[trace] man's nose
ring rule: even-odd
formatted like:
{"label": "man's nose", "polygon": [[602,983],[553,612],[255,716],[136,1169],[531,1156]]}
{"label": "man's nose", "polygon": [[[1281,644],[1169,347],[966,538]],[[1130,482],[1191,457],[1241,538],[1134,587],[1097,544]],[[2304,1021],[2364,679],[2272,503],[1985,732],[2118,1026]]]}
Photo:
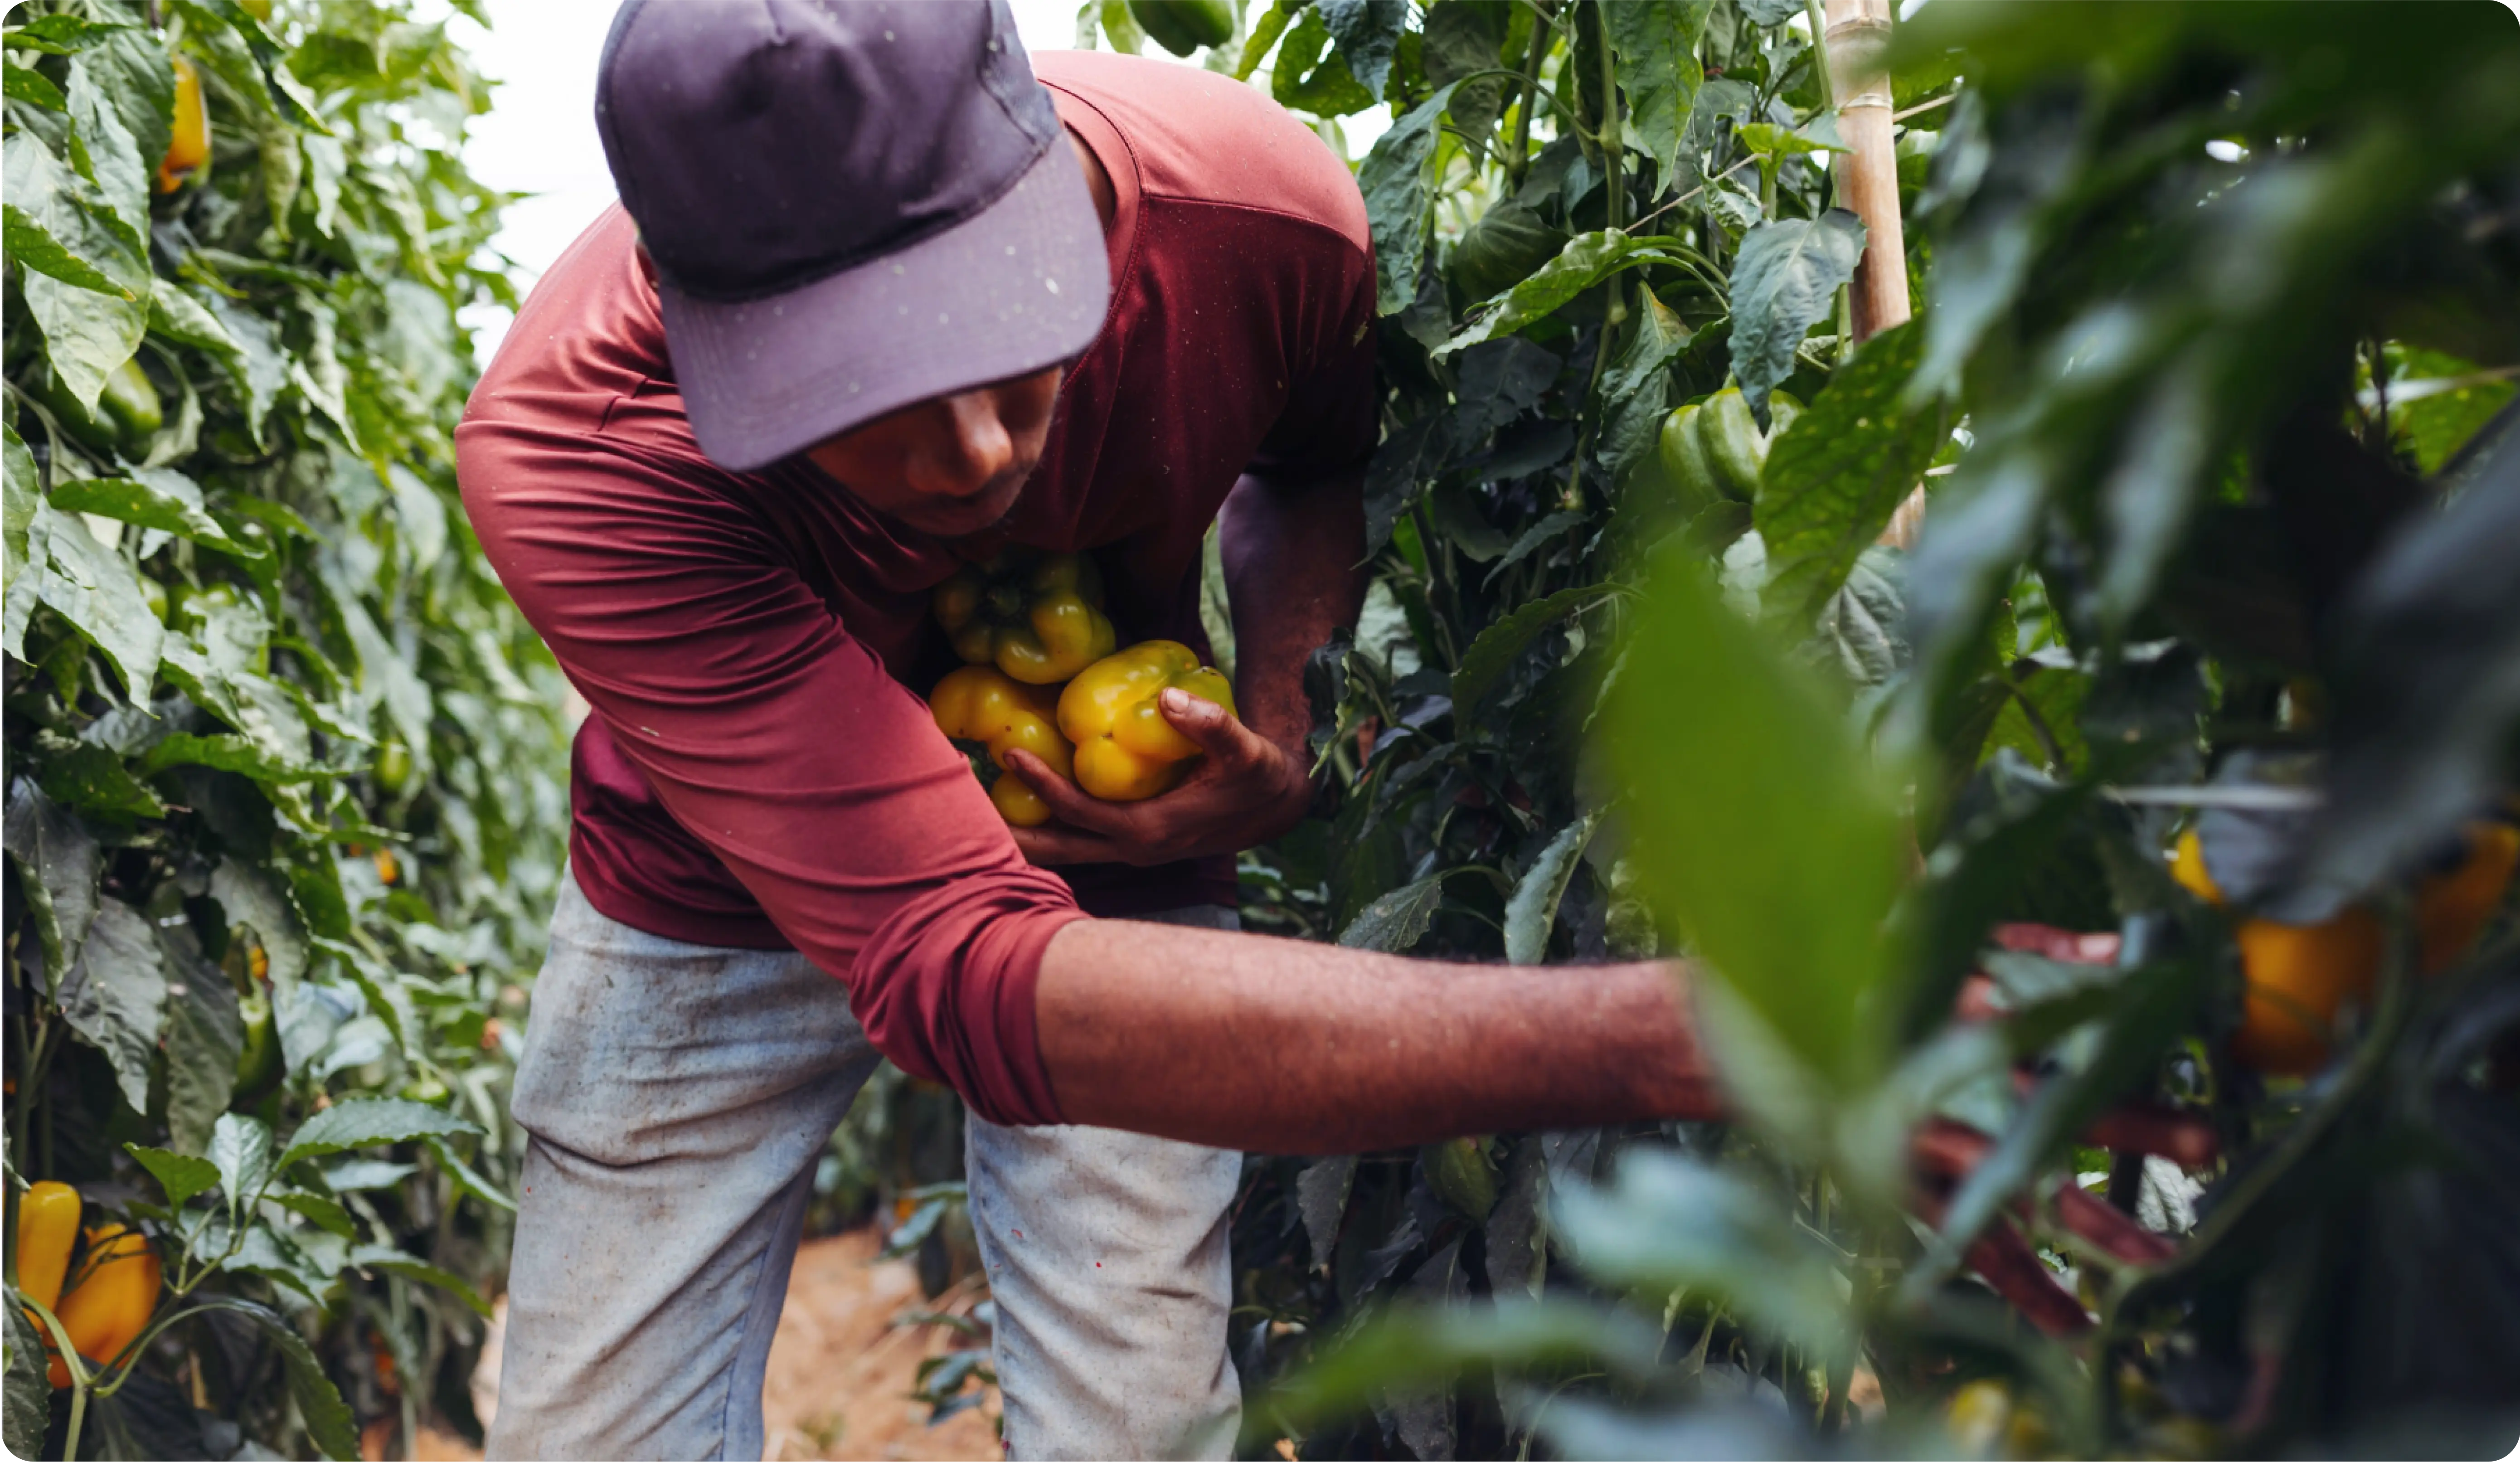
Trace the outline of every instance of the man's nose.
{"label": "man's nose", "polygon": [[994,393],[985,389],[961,393],[949,399],[953,431],[954,458],[949,469],[965,492],[974,490],[999,477],[1014,464],[1015,444],[1000,413]]}

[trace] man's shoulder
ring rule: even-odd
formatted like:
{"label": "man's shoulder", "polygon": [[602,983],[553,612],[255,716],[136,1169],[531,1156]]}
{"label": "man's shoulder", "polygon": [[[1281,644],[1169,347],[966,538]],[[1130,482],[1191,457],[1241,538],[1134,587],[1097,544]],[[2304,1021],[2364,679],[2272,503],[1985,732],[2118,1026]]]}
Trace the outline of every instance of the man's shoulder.
{"label": "man's shoulder", "polygon": [[1098,52],[1049,51],[1034,55],[1035,73],[1044,83],[1092,107],[1111,124],[1130,149],[1144,198],[1270,211],[1314,222],[1370,253],[1370,232],[1361,196],[1349,167],[1317,134],[1253,86],[1194,67]]}

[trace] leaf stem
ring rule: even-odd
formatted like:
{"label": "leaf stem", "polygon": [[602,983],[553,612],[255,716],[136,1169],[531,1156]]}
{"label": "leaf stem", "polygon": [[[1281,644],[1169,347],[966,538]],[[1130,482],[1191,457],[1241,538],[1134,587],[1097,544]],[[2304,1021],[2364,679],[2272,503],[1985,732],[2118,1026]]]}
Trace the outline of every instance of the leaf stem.
{"label": "leaf stem", "polygon": [[[1517,112],[1511,152],[1506,162],[1508,183],[1518,191],[1528,170],[1531,116],[1534,102],[1541,92],[1538,76],[1554,31],[1553,23],[1546,7],[1534,3],[1535,19],[1531,38],[1519,75],[1522,91]],[[1552,94],[1549,100],[1562,112],[1564,106]]]}

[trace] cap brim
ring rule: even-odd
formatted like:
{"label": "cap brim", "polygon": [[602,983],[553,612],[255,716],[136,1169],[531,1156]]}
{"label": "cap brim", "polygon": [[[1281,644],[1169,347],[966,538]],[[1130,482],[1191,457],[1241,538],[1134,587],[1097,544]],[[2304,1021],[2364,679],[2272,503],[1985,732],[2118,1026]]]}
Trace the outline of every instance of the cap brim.
{"label": "cap brim", "polygon": [[754,471],[878,416],[923,399],[1038,371],[1082,353],[1102,327],[1109,297],[1108,261],[1100,221],[1073,152],[1060,136],[1004,196],[968,219],[912,246],[777,296],[733,304],[694,299],[668,285],[658,289],[677,384],[699,446],[712,461],[732,471]]}

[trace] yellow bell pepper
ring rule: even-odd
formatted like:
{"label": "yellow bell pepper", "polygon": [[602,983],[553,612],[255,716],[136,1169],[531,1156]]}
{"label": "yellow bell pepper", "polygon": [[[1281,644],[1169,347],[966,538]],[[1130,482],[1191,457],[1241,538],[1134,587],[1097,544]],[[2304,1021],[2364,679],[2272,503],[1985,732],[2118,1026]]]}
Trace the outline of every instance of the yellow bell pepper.
{"label": "yellow bell pepper", "polygon": [[57,1305],[78,1231],[82,1198],[71,1185],[50,1180],[33,1184],[20,1200],[17,1232],[17,1282],[22,1295],[49,1309]]}
{"label": "yellow bell pepper", "polygon": [[1089,794],[1103,800],[1124,801],[1150,799],[1176,784],[1201,749],[1163,717],[1158,702],[1161,691],[1174,687],[1223,707],[1230,715],[1236,710],[1230,683],[1220,671],[1202,665],[1191,648],[1170,640],[1148,640],[1102,659],[1078,673],[1059,696],[1058,725],[1074,747],[1075,781]]}
{"label": "yellow bell pepper", "polygon": [[[162,1275],[160,1262],[143,1235],[120,1224],[109,1223],[87,1231],[89,1250],[84,1276],[62,1301],[56,1313],[78,1354],[96,1364],[111,1364],[140,1336],[157,1306]],[[57,1357],[51,1363],[51,1383],[57,1390],[70,1384],[67,1365]]]}
{"label": "yellow bell pepper", "polygon": [[938,683],[930,698],[930,710],[940,730],[958,742],[980,743],[997,771],[988,786],[992,802],[1011,826],[1034,827],[1051,819],[1053,809],[1023,778],[1008,769],[1007,754],[1018,749],[1034,754],[1065,777],[1073,778],[1073,750],[1056,726],[1057,700],[1048,688],[1021,683],[993,666],[973,664],[955,670]]}
{"label": "yellow bell pepper", "polygon": [[190,60],[179,56],[173,59],[174,88],[170,145],[157,171],[157,192],[169,194],[181,186],[186,177],[209,159],[210,148],[206,104],[198,69]]}
{"label": "yellow bell pepper", "polygon": [[[2262,918],[2242,918],[2235,931],[2245,978],[2243,1020],[2232,1040],[2233,1053],[2254,1069],[2276,1074],[2309,1075],[2327,1064],[2329,1035],[2346,1002],[2368,1000],[2386,953],[2387,933],[2372,909],[2358,903],[2316,925],[2292,925]],[[2477,823],[2465,830],[2466,850],[2452,869],[2418,881],[2415,903],[2419,972],[2428,977],[2456,962],[2498,909],[2520,856],[2520,831],[2500,823]],[[2199,835],[2192,829],[2181,835],[2170,868],[2177,882],[2210,905],[2223,906],[2228,898],[2205,865]]]}
{"label": "yellow bell pepper", "polygon": [[1011,678],[1032,685],[1057,685],[1114,650],[1116,633],[1102,611],[1103,589],[1099,570],[1091,559],[1077,554],[1046,554],[1010,549],[992,557],[986,564],[961,570],[934,590],[933,611],[961,659],[973,665],[993,663]]}

